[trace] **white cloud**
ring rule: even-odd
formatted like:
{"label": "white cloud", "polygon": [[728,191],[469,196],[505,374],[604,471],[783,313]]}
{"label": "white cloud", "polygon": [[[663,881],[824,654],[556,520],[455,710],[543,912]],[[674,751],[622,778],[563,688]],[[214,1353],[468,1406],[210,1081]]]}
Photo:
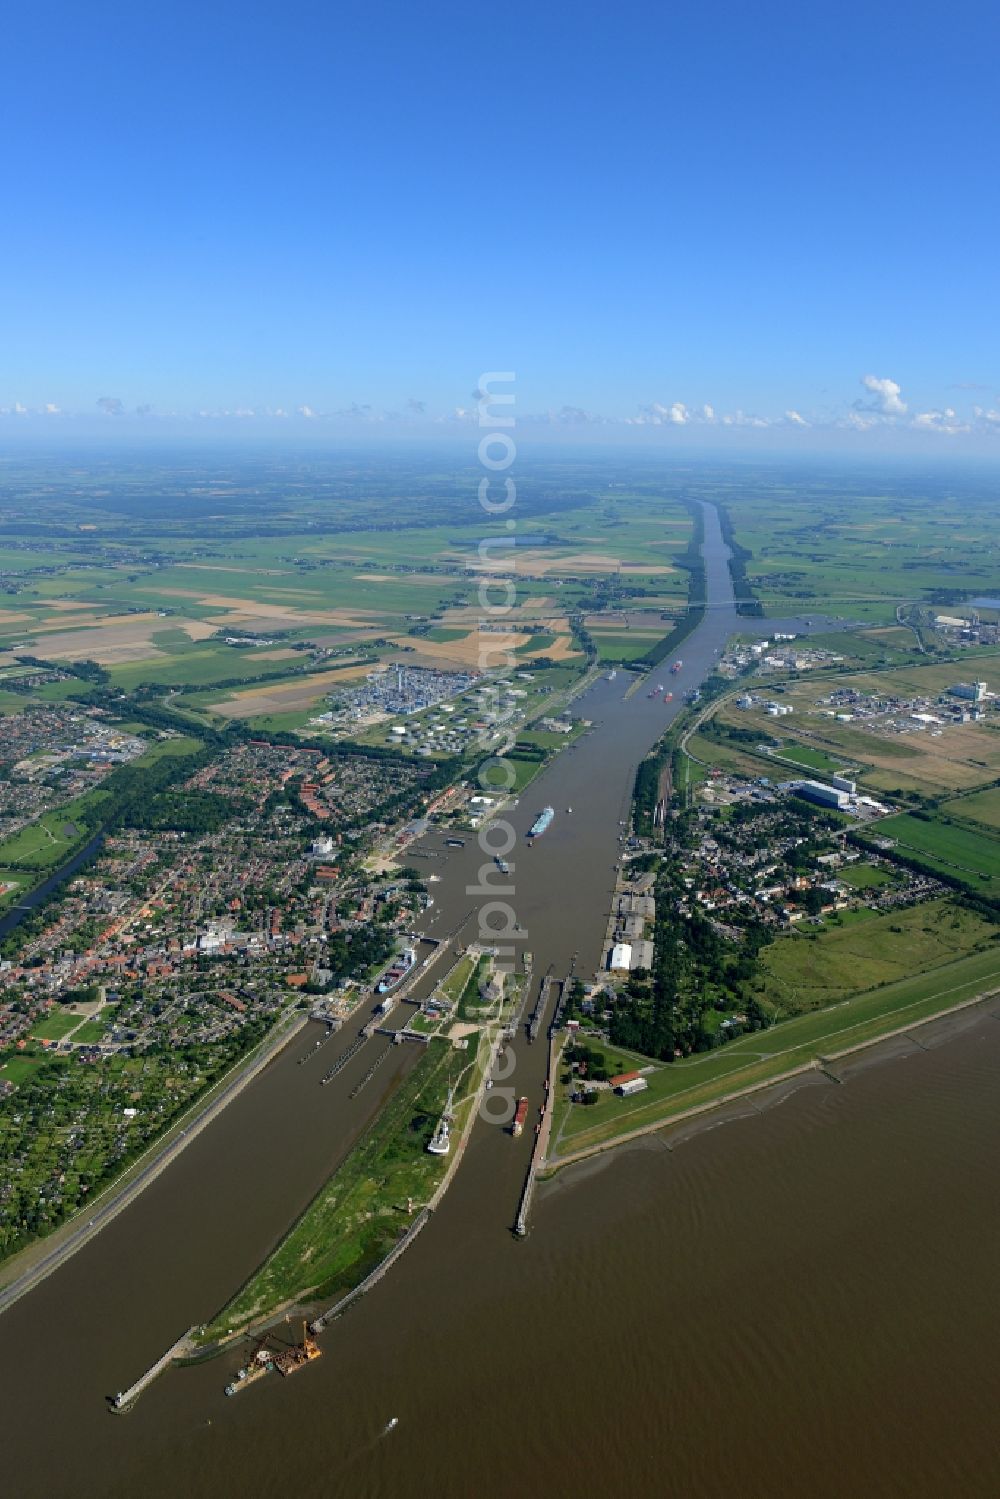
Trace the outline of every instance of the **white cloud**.
{"label": "white cloud", "polygon": [[46,414],[51,415],[61,414],[59,406],[53,403],[46,403],[44,410]]}
{"label": "white cloud", "polygon": [[918,414],[912,419],[912,425],[918,429],[938,432],[947,435],[965,434],[971,430],[970,424],[959,419],[954,409],[949,407],[942,410],[934,410]]}
{"label": "white cloud", "polygon": [[106,414],[113,416],[121,416],[124,412],[124,403],[120,398],[103,396],[97,399],[97,407]]}
{"label": "white cloud", "polygon": [[800,427],[807,427],[811,425],[799,412],[793,409],[790,409],[785,411],[785,420],[790,425]]}
{"label": "white cloud", "polygon": [[627,423],[633,425],[685,425],[691,420],[691,414],[684,402],[676,401],[668,406],[657,401],[640,408],[639,416],[625,419]]}
{"label": "white cloud", "polygon": [[907,405],[901,398],[901,386],[892,379],[869,374],[862,377],[861,383],[871,393],[875,403],[857,403],[857,409],[877,410],[883,415],[893,417],[905,415],[908,409]]}
{"label": "white cloud", "polygon": [[316,419],[317,415],[314,409],[307,405],[302,405],[297,408],[297,414],[307,419]]}
{"label": "white cloud", "polygon": [[18,401],[15,401],[13,408],[14,415],[28,415],[28,408]]}
{"label": "white cloud", "polygon": [[728,426],[764,428],[771,426],[770,420],[755,415],[743,412],[740,408],[735,413],[725,414],[721,417],[722,424]]}
{"label": "white cloud", "polygon": [[548,426],[575,426],[604,425],[608,419],[579,406],[569,404],[565,404],[558,409],[528,415],[521,419],[528,423],[535,423]]}

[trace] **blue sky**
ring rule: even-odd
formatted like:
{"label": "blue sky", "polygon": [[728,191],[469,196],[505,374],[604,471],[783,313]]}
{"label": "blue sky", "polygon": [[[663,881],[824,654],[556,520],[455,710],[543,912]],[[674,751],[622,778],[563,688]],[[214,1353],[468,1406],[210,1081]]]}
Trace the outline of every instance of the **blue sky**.
{"label": "blue sky", "polygon": [[998,17],[988,3],[803,5],[770,0],[754,5],[448,3],[273,7],[56,3],[12,12],[5,21],[3,306],[0,321],[0,400],[5,425],[42,420],[150,425],[206,419],[412,430],[461,422],[482,369],[516,369],[520,416],[605,435],[757,430],[756,420],[795,438],[813,430],[924,441],[943,432],[979,445],[1000,421],[996,170]]}

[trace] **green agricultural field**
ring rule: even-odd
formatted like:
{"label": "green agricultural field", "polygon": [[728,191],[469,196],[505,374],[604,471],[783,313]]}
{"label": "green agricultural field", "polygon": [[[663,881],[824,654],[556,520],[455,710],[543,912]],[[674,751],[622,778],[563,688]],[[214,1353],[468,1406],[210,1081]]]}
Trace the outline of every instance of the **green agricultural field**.
{"label": "green agricultural field", "polygon": [[461,639],[465,639],[468,634],[468,629],[463,628],[434,627],[427,630],[419,637],[414,637],[414,642],[418,644],[420,638],[437,643],[446,643]]}
{"label": "green agricultural field", "polygon": [[156,741],[132,763],[138,766],[145,767],[165,758],[180,757],[195,754],[203,748],[203,742],[188,735],[178,735],[177,737]]}
{"label": "green agricultural field", "polygon": [[781,759],[806,768],[840,774],[843,768],[843,760],[832,756],[828,752],[795,742],[791,742],[782,746],[777,752]]}
{"label": "green agricultural field", "polygon": [[1000,833],[1000,786],[947,802],[939,809],[946,815],[974,822]]}
{"label": "green agricultural field", "polygon": [[869,640],[874,649],[909,653],[909,645],[896,634],[896,604],[987,591],[994,572],[995,499],[979,477],[922,473],[919,478],[882,474],[877,490],[861,475],[817,471],[797,474],[786,483],[774,475],[746,475],[744,483],[706,497],[723,498],[739,543],[753,554],[745,564],[748,579],[770,616],[805,613],[847,617],[890,629],[893,634]]}
{"label": "green agricultural field", "polygon": [[771,761],[770,757],[753,755],[727,743],[721,743],[697,733],[688,741],[687,750],[705,774],[714,769],[755,779],[764,776],[773,779],[785,779],[780,766]]}
{"label": "green agricultural field", "polygon": [[557,636],[548,632],[543,632],[531,635],[527,641],[523,642],[515,648],[515,654],[521,656],[543,654],[551,648],[556,642]]}
{"label": "green agricultural field", "polygon": [[612,662],[629,662],[646,657],[651,648],[664,638],[664,633],[618,630],[602,632],[598,630],[592,630],[591,635],[601,660]]}
{"label": "green agricultural field", "polygon": [[264,661],[256,652],[235,649],[208,642],[189,644],[188,650],[171,649],[166,653],[144,660],[129,662],[109,668],[113,684],[127,692],[145,683],[166,687],[207,686],[213,683],[235,680],[250,682],[286,676],[298,664],[304,665],[307,658]]}
{"label": "green agricultural field", "polygon": [[65,680],[47,683],[38,688],[34,695],[42,701],[53,703],[63,702],[86,691],[86,685],[76,678],[69,678]]}
{"label": "green agricultural field", "polygon": [[937,900],[856,922],[826,923],[816,935],[805,923],[765,948],[760,957],[761,997],[781,1015],[795,1015],[835,1003],[849,995],[898,980],[916,971],[925,972],[972,952],[995,946],[996,928],[948,900]]}
{"label": "green agricultural field", "polygon": [[984,832],[948,820],[943,812],[928,815],[928,821],[906,813],[881,820],[876,826],[876,836],[894,839],[898,852],[934,872],[938,872],[959,880],[977,893],[1000,897],[1000,840]]}

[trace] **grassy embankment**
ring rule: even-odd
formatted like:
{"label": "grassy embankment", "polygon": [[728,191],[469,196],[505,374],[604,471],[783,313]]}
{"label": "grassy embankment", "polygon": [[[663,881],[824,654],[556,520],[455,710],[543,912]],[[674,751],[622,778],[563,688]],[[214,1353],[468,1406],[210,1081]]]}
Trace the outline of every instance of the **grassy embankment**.
{"label": "grassy embankment", "polygon": [[973,954],[920,975],[864,992],[833,1006],[789,1020],[768,1031],[747,1035],[717,1050],[658,1067],[649,1075],[649,1090],[624,1100],[607,1093],[595,1107],[570,1105],[562,1086],[557,1101],[550,1165],[557,1166],[569,1156],[594,1151],[648,1128],[667,1124],[687,1113],[715,1107],[735,1094],[773,1082],[842,1051],[869,1044],[894,1031],[936,1016],[1000,987],[1000,950],[993,949]]}
{"label": "grassy embankment", "polygon": [[447,1100],[449,1088],[455,1088],[453,1142],[457,1142],[468,1121],[487,1048],[483,1039],[464,1053],[445,1043],[432,1042],[369,1129],[298,1220],[272,1255],[204,1330],[199,1341],[207,1345],[237,1334],[291,1303],[318,1299],[333,1300],[357,1286],[388,1254],[412,1220],[407,1211],[408,1199],[417,1210],[428,1203],[445,1174],[450,1158],[428,1154],[427,1147]]}

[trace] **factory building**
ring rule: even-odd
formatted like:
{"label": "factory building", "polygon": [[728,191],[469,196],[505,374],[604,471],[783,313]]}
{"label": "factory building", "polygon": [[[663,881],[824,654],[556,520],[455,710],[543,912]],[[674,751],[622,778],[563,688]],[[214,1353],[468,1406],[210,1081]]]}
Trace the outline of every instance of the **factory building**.
{"label": "factory building", "polygon": [[847,806],[849,799],[849,793],[845,790],[818,782],[809,780],[796,783],[795,788],[797,794],[813,802],[840,810]]}
{"label": "factory building", "polygon": [[616,943],[612,948],[608,964],[609,972],[627,972],[631,970],[632,962],[632,946],[628,943]]}

